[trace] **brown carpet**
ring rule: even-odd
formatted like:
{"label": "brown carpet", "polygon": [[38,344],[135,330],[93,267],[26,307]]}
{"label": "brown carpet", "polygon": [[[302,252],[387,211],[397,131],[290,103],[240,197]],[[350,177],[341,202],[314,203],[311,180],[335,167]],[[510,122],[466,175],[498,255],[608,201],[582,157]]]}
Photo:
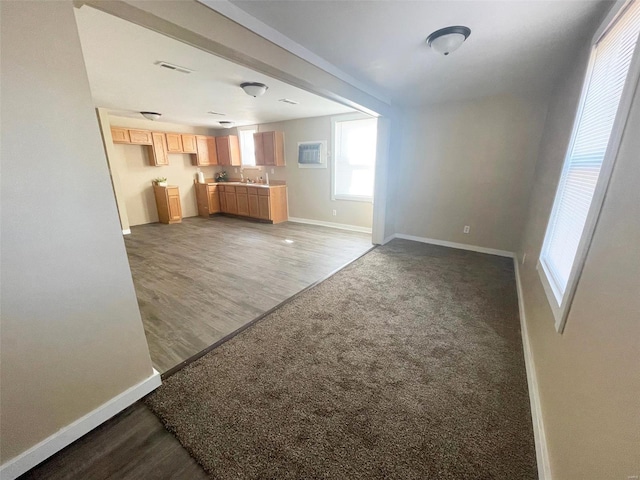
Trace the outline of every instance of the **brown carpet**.
{"label": "brown carpet", "polygon": [[401,240],[396,240],[371,252],[327,280],[294,299],[242,333],[166,380],[146,402],[213,479],[537,479],[535,454],[520,333],[512,260]]}

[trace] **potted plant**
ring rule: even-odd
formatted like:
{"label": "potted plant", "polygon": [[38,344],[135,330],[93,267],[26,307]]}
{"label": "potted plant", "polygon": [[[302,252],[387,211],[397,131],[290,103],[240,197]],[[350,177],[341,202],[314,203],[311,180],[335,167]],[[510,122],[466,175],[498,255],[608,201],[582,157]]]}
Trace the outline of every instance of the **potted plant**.
{"label": "potted plant", "polygon": [[158,177],[153,180],[153,182],[157,185],[162,187],[166,187],[167,185],[167,178],[165,177]]}
{"label": "potted plant", "polygon": [[226,182],[228,178],[227,172],[226,171],[222,171],[215,174],[215,178],[216,182]]}

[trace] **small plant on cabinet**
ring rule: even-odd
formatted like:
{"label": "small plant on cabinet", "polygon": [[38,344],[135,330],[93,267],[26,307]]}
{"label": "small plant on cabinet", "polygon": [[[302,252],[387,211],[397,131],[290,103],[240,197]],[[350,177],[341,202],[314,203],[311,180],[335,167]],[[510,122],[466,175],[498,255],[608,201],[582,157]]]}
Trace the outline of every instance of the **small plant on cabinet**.
{"label": "small plant on cabinet", "polygon": [[158,177],[153,180],[153,181],[156,185],[161,186],[167,186],[167,178],[165,177]]}

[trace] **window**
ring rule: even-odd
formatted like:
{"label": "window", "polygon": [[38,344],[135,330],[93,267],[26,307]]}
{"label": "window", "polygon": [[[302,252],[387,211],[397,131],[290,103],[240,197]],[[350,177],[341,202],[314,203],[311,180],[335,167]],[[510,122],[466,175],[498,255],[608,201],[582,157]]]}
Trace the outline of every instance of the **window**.
{"label": "window", "polygon": [[332,120],[333,132],[333,166],[332,199],[369,201],[373,200],[377,129],[377,119],[357,115],[337,117]]}
{"label": "window", "polygon": [[568,149],[541,251],[538,267],[541,279],[555,317],[557,331],[563,330],[566,319],[602,203],[630,106],[631,99],[640,68],[638,58],[633,61],[640,30],[640,0],[636,0],[629,3],[595,41],[570,144]]}
{"label": "window", "polygon": [[241,164],[244,166],[256,166],[255,151],[255,147],[253,134],[257,132],[257,128],[254,126],[249,127],[237,127],[239,138],[241,157]]}

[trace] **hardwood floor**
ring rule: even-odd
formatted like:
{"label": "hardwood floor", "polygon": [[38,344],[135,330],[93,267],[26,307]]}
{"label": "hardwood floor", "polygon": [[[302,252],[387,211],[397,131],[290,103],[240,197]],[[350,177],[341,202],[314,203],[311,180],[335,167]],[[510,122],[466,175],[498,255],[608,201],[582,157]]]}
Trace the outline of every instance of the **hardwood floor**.
{"label": "hardwood floor", "polygon": [[76,480],[80,479],[93,480],[177,479],[197,480],[210,478],[173,436],[163,426],[156,416],[142,402],[138,402],[25,474],[18,478],[22,480]]}
{"label": "hardwood floor", "polygon": [[124,237],[140,309],[154,367],[163,373],[218,341],[311,284],[323,278],[371,248],[370,234],[360,233],[288,222],[275,225],[219,216],[207,219],[199,217],[184,219],[182,223],[173,225],[154,224],[132,227],[132,234]]}
{"label": "hardwood floor", "polygon": [[[226,217],[198,218],[185,219],[181,224],[168,225],[154,224],[135,227],[125,241],[154,367],[163,372],[212,344],[311,284],[323,278],[371,248],[370,235],[288,222],[277,225],[262,224]],[[141,401],[136,403],[22,476],[20,480],[122,479],[207,479],[207,475]]]}

